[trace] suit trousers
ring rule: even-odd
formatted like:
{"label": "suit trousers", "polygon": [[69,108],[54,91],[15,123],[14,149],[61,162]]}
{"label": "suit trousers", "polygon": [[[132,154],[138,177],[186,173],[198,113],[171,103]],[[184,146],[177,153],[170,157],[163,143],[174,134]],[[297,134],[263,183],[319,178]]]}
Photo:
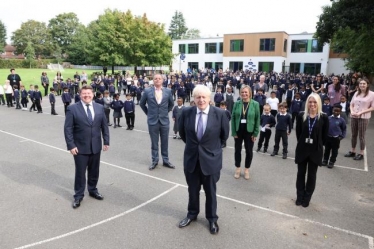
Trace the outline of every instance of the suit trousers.
{"label": "suit trousers", "polygon": [[154,125],[148,125],[149,132],[151,140],[151,150],[152,162],[158,162],[159,158],[159,137],[161,141],[161,154],[163,161],[163,163],[167,163],[169,162],[168,151],[169,130],[170,128],[169,124],[165,125],[163,125],[159,122]]}
{"label": "suit trousers", "polygon": [[[327,161],[329,161],[329,156],[330,158],[330,162],[335,163],[338,154],[338,150],[340,146],[340,141],[339,137],[332,137],[328,136],[326,142],[325,146],[324,159],[322,160]],[[330,151],[331,153],[331,158],[330,155]]]}
{"label": "suit trousers", "polygon": [[55,114],[56,113],[55,110],[55,103],[51,103],[51,114]]}
{"label": "suit trousers", "polygon": [[184,171],[188,187],[189,197],[188,208],[188,212],[187,217],[191,219],[196,219],[200,211],[200,196],[201,184],[205,192],[206,199],[205,208],[205,218],[211,222],[215,222],[218,220],[217,211],[216,183],[220,180],[220,172],[216,173],[212,175],[204,175],[202,172],[199,161],[198,160],[196,166],[192,174],[186,170]]}
{"label": "suit trousers", "polygon": [[135,117],[135,113],[131,112],[133,113],[125,113],[126,123],[127,123],[127,127],[131,128],[132,127],[133,129],[134,125]]}
{"label": "suit trousers", "polygon": [[[298,168],[296,184],[297,194],[297,199],[301,201],[302,200],[308,201],[309,202],[315,189],[316,181],[316,175],[317,173],[318,165],[311,161],[309,157],[307,159],[302,162],[298,164]],[[306,172],[308,172],[307,176],[307,180],[305,183],[305,178]]]}
{"label": "suit trousers", "polygon": [[283,153],[288,153],[288,138],[287,131],[276,130],[275,135],[275,139],[274,152],[278,152],[279,150],[279,146],[280,140],[282,137],[283,149]]}
{"label": "suit trousers", "polygon": [[107,120],[108,125],[110,122],[109,116],[110,114],[110,109],[105,108],[104,110],[105,116]]}
{"label": "suit trousers", "polygon": [[260,133],[260,137],[258,143],[258,147],[260,150],[264,141],[264,148],[267,149],[269,144],[269,142],[271,135],[272,134],[271,129],[265,129],[265,132],[261,131]]}
{"label": "suit trousers", "polygon": [[41,104],[40,103],[40,99],[35,99],[35,104],[38,111],[41,112],[42,110]]}
{"label": "suit trousers", "polygon": [[75,192],[74,199],[79,199],[84,197],[84,193],[86,185],[86,169],[87,171],[87,186],[88,192],[93,193],[97,193],[97,183],[99,178],[99,174],[100,158],[101,152],[95,154],[79,154],[74,156],[75,166],[75,179],[74,188]]}

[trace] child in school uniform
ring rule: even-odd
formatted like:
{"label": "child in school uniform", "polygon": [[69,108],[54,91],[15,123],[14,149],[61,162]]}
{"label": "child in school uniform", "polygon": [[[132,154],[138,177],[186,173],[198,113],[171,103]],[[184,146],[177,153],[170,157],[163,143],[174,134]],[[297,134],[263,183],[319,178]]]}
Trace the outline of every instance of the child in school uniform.
{"label": "child in school uniform", "polygon": [[79,92],[77,92],[74,97],[74,102],[76,103],[80,101],[81,101],[80,95]]}
{"label": "child in school uniform", "polygon": [[302,109],[303,103],[300,98],[300,93],[295,93],[294,98],[291,103],[290,112],[292,116],[292,130],[296,118],[300,111],[304,110]]}
{"label": "child in school uniform", "polygon": [[346,96],[342,96],[340,97],[340,101],[339,105],[340,104],[342,108],[340,116],[345,120],[346,124],[348,124],[348,119],[350,112],[350,102],[348,101],[347,100]]}
{"label": "child in school uniform", "polygon": [[136,105],[140,105],[139,104],[142,94],[143,89],[139,81],[137,84],[136,93],[136,97],[137,101]]}
{"label": "child in school uniform", "polygon": [[64,104],[64,109],[65,115],[67,110],[67,109],[71,102],[72,102],[70,92],[69,94],[69,89],[68,87],[64,87],[64,91],[61,96],[63,104]]}
{"label": "child in school uniform", "polygon": [[12,87],[14,88],[13,92],[13,96],[16,102],[16,108],[14,109],[21,109],[20,102],[20,93],[18,89],[18,87],[19,86],[15,85]]}
{"label": "child in school uniform", "polygon": [[264,141],[264,148],[263,153],[266,153],[268,148],[269,142],[272,132],[271,133],[271,128],[275,126],[276,122],[274,117],[271,113],[271,108],[269,104],[265,104],[263,108],[263,114],[261,115],[260,122],[261,127],[260,136],[258,143],[257,151],[258,153],[261,149]]}
{"label": "child in school uniform", "polygon": [[327,114],[327,116],[331,116],[332,114],[332,108],[330,104],[330,100],[327,96],[323,99],[322,112],[323,112]]}
{"label": "child in school uniform", "polygon": [[277,115],[278,109],[279,100],[276,96],[276,92],[274,91],[272,91],[270,97],[266,99],[266,103],[270,105],[271,109],[271,114],[275,117]]}
{"label": "child in school uniform", "polygon": [[104,100],[103,95],[99,92],[96,93],[95,103],[97,103],[104,106]]}
{"label": "child in school uniform", "polygon": [[222,93],[222,89],[221,88],[217,88],[216,94],[214,96],[214,102],[216,107],[219,107],[222,100],[223,101],[224,101],[224,97]]}
{"label": "child in school uniform", "polygon": [[178,131],[178,120],[181,114],[184,107],[183,103],[183,99],[182,98],[178,98],[177,101],[177,105],[175,106],[174,107],[172,111],[172,118],[174,122],[174,124],[173,128],[174,134],[173,139],[177,139],[176,138],[180,139],[180,136],[177,137]]}
{"label": "child in school uniform", "polygon": [[132,99],[132,95],[128,93],[127,95],[126,93],[126,99],[123,104],[123,107],[125,115],[127,127],[126,130],[132,130],[134,129],[135,113],[135,105],[133,100]]}
{"label": "child in school uniform", "polygon": [[[115,93],[115,88],[113,83],[110,83],[109,87],[108,91],[109,89],[109,93],[111,97],[113,97]],[[100,91],[102,94],[104,93]]]}
{"label": "child in school uniform", "polygon": [[291,103],[294,98],[294,94],[296,93],[296,90],[291,83],[290,85],[289,83],[288,88],[285,93],[286,102],[289,109],[291,107]]}
{"label": "child in school uniform", "polygon": [[183,103],[183,105],[184,105],[186,97],[186,89],[183,82],[180,82],[180,86],[178,90],[177,89],[177,94],[178,98],[181,98]]}
{"label": "child in school uniform", "polygon": [[[227,105],[226,101],[221,101],[220,105],[220,109],[225,110],[225,113],[228,119],[228,121],[231,121],[231,117],[232,117],[231,113],[228,109],[227,111]],[[221,143],[222,143],[221,148],[225,148],[226,146],[226,140],[222,140]]]}
{"label": "child in school uniform", "polygon": [[304,86],[302,86],[301,85],[300,90],[299,92],[301,101],[304,102],[306,101],[308,95],[306,91]]}
{"label": "child in school uniform", "polygon": [[112,99],[109,95],[109,91],[104,91],[104,95],[103,99],[104,105],[104,112],[107,119],[108,126],[109,126],[113,125],[110,122],[110,117],[109,119],[110,113],[110,108],[111,110],[110,106],[112,101]]}
{"label": "child in school uniform", "polygon": [[23,111],[27,111],[27,106],[28,100],[27,95],[28,97],[28,93],[23,85],[21,85],[21,92],[20,90],[21,95],[21,99],[22,109]]}
{"label": "child in school uniform", "polygon": [[233,89],[232,87],[227,87],[226,90],[225,98],[226,106],[227,109],[230,113],[231,115],[233,107],[234,103],[234,94],[232,93]]}
{"label": "child in school uniform", "polygon": [[101,82],[99,86],[98,87],[98,91],[102,93],[103,94],[106,89],[104,82]]}
{"label": "child in school uniform", "polygon": [[55,110],[55,105],[56,101],[55,94],[56,93],[54,88],[50,88],[49,99],[51,107],[51,115],[58,115]]}
{"label": "child in school uniform", "polygon": [[[335,161],[336,163],[336,158],[338,154],[338,150],[340,146],[340,140],[342,140],[346,135],[346,123],[344,119],[340,116],[342,108],[340,104],[336,103],[333,107],[333,115],[328,117],[329,121],[329,130],[328,135],[325,146],[325,150],[323,159],[322,164],[322,166],[328,166],[328,168],[333,168]],[[331,151],[331,155],[330,157],[330,153]]]}
{"label": "child in school uniform", "polygon": [[5,105],[5,100],[4,93],[5,95],[4,89],[2,85],[0,85],[0,103],[2,103],[2,105]]}
{"label": "child in school uniform", "polygon": [[120,118],[123,117],[122,113],[123,103],[120,99],[119,101],[119,95],[114,93],[113,100],[110,106],[113,111],[114,126],[112,127],[116,128],[118,125],[118,127],[122,127],[120,124]]}
{"label": "child in school uniform", "polygon": [[276,116],[276,125],[275,127],[276,131],[274,141],[275,143],[273,153],[270,155],[273,156],[278,155],[280,139],[282,139],[283,147],[283,154],[282,158],[285,159],[287,158],[288,148],[288,135],[290,135],[291,131],[291,116],[286,112],[287,110],[287,106],[285,102],[279,104],[279,112]]}
{"label": "child in school uniform", "polygon": [[34,94],[35,104],[38,111],[37,112],[38,114],[42,113],[42,109],[41,105],[42,101],[42,95],[40,91],[39,92],[39,88],[38,85],[35,85],[34,88]]}
{"label": "child in school uniform", "polygon": [[261,87],[254,96],[253,99],[259,103],[260,112],[260,116],[263,112],[263,108],[266,103],[266,95],[263,94],[263,90]]}
{"label": "child in school uniform", "polygon": [[137,88],[134,81],[132,81],[130,87],[129,92],[132,99],[132,101],[134,101],[136,96],[136,90]]}
{"label": "child in school uniform", "polygon": [[35,107],[36,108],[34,96],[34,86],[32,85],[30,85],[30,90],[28,92],[28,97],[29,97],[32,104],[32,105],[29,110],[30,112],[35,111],[36,111]]}

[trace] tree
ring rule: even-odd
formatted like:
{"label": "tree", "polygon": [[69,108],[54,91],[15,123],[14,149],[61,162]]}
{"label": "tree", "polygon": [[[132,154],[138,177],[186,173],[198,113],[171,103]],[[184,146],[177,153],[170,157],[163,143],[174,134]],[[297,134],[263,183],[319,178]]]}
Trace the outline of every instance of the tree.
{"label": "tree", "polygon": [[2,21],[0,19],[0,51],[4,51],[3,50],[6,44],[7,35],[5,34],[7,34],[6,27]]}
{"label": "tree", "polygon": [[196,29],[188,29],[185,34],[180,38],[185,39],[196,39],[201,37],[200,34],[200,30]]}
{"label": "tree", "polygon": [[171,20],[171,22],[169,28],[169,35],[173,40],[180,39],[185,34],[188,29],[186,26],[184,17],[182,13],[183,12],[175,11],[174,15]]}
{"label": "tree", "polygon": [[31,69],[32,62],[34,61],[35,57],[35,51],[31,42],[29,42],[31,41],[27,42],[27,45],[24,51],[23,52],[25,55],[26,59],[29,63]]}
{"label": "tree", "polygon": [[71,64],[81,65],[85,65],[90,64],[88,51],[87,44],[89,44],[89,37],[88,30],[84,25],[80,24],[77,28],[75,33],[72,37],[71,42],[67,48],[65,52],[67,56],[66,61],[73,63]]}
{"label": "tree", "polygon": [[50,34],[47,27],[45,23],[33,20],[29,20],[28,22],[22,23],[20,29],[16,30],[11,37],[12,43],[16,48],[16,53],[21,54],[26,48],[28,42],[31,42],[34,48],[36,56],[42,55],[43,56],[50,56],[53,49],[53,45]]}
{"label": "tree", "polygon": [[169,65],[173,56],[171,51],[172,43],[170,38],[164,31],[164,26],[160,24],[149,21],[145,15],[142,17],[135,17],[129,10],[125,13],[117,10],[111,10],[107,9],[104,14],[99,16],[98,20],[91,22],[88,27],[88,51],[91,62],[103,65],[112,65],[112,72],[115,65],[152,66],[165,65]]}
{"label": "tree", "polygon": [[324,6],[322,9],[323,11],[319,18],[317,24],[315,36],[320,44],[329,43],[334,51],[339,51],[347,54],[346,66],[351,70],[363,72],[364,74],[368,75],[374,71],[374,62],[372,58],[374,58],[374,41],[372,38],[374,35],[374,23],[373,6],[371,0],[342,0],[334,2],[331,6]]}
{"label": "tree", "polygon": [[52,39],[58,44],[62,51],[62,53],[65,53],[67,48],[71,43],[74,35],[76,31],[79,26],[79,20],[76,14],[71,12],[70,13],[66,13],[60,14],[50,20],[48,26]]}

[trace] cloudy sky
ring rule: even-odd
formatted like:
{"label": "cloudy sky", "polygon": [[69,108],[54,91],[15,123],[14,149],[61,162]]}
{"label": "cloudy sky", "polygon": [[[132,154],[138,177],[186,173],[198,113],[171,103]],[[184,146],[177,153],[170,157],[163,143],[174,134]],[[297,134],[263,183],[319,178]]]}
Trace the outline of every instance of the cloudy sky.
{"label": "cloudy sky", "polygon": [[96,1],[88,0],[64,0],[60,1],[42,0],[11,0],[0,9],[0,20],[7,26],[8,41],[15,30],[19,29],[21,24],[29,20],[35,20],[47,23],[58,14],[72,12],[76,13],[80,21],[85,25],[94,20],[107,9],[117,9],[123,11],[131,10],[134,15],[141,15],[145,12],[149,20],[165,24],[167,30],[168,29],[171,18],[176,10],[181,11],[185,17],[186,23],[188,28],[196,28],[200,30],[202,36],[207,37],[233,33],[265,32],[266,31],[285,31],[290,34],[300,33],[305,31],[309,33],[315,32],[316,23],[322,11],[322,6],[331,4],[330,0],[260,0],[256,1],[250,0],[217,1],[207,0],[194,0],[182,1],[160,0],[156,1],[150,0],[135,0],[131,1],[111,0]]}

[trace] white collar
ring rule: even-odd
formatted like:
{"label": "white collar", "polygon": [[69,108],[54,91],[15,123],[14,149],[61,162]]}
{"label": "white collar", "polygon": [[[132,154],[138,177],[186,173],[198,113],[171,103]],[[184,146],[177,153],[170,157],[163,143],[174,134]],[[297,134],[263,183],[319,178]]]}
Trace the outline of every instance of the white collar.
{"label": "white collar", "polygon": [[[205,110],[201,111],[205,114],[208,114],[210,109],[210,105],[208,105]],[[200,114],[201,110],[197,107],[197,114]]]}
{"label": "white collar", "polygon": [[[81,102],[84,108],[85,107],[86,107],[87,104],[85,102],[81,101]],[[93,108],[93,102],[91,101],[92,102],[88,103],[90,107],[91,105]]]}

